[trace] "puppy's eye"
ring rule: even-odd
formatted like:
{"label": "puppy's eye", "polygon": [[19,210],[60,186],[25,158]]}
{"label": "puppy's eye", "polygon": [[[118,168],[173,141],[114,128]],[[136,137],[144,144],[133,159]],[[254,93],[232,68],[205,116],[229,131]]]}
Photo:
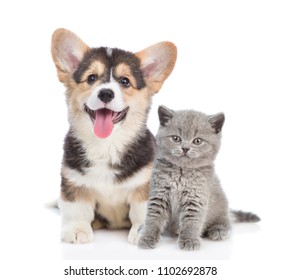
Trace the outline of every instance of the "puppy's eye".
{"label": "puppy's eye", "polygon": [[130,87],[131,84],[129,79],[126,77],[121,77],[120,80],[121,85],[127,88]]}
{"label": "puppy's eye", "polygon": [[201,138],[197,138],[193,140],[193,143],[196,145],[200,145],[204,142]]}
{"label": "puppy's eye", "polygon": [[178,136],[173,136],[171,137],[173,141],[178,143],[181,142],[181,138]]}
{"label": "puppy's eye", "polygon": [[87,83],[90,85],[94,83],[97,79],[97,75],[93,74],[92,74],[88,76],[87,79]]}

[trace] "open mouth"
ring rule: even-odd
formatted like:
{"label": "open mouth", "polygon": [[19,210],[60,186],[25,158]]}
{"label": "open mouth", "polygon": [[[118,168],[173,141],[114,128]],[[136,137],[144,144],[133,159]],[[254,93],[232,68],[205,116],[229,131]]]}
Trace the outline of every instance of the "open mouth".
{"label": "open mouth", "polygon": [[119,112],[116,112],[106,108],[102,108],[97,110],[91,110],[86,104],[85,106],[85,110],[88,114],[94,125],[94,134],[100,138],[104,138],[108,137],[111,133],[113,129],[114,125],[124,120],[129,109],[129,107],[127,107],[123,110]]}

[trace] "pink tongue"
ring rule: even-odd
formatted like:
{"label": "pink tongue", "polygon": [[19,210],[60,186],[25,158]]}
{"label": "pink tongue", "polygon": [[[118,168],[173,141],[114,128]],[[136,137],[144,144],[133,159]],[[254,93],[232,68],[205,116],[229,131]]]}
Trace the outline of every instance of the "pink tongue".
{"label": "pink tongue", "polygon": [[96,113],[94,127],[94,134],[100,138],[104,138],[108,137],[111,133],[113,129],[112,115],[112,111],[107,109],[100,109],[96,111]]}

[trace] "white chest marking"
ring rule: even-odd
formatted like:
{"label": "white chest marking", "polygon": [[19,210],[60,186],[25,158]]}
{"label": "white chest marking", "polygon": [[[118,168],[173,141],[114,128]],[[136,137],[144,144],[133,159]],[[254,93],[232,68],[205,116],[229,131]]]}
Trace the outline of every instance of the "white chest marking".
{"label": "white chest marking", "polygon": [[82,186],[90,188],[94,190],[100,194],[105,197],[110,197],[119,192],[123,189],[128,191],[143,185],[148,182],[151,175],[151,166],[146,166],[131,176],[127,179],[121,182],[115,181],[117,172],[107,166],[107,164],[101,161],[101,162],[95,164],[95,167],[87,168],[85,174],[80,173],[80,172],[73,169],[68,168],[64,168],[64,176],[74,183],[78,186]]}

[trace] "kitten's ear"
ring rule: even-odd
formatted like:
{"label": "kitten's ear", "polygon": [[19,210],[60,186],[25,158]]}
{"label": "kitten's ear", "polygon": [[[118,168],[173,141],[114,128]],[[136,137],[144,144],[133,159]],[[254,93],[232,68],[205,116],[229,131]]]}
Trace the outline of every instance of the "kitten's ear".
{"label": "kitten's ear", "polygon": [[176,61],[177,55],[177,48],[173,43],[169,42],[161,42],[151,46],[135,54],[140,60],[142,72],[149,91],[152,94],[157,93],[168,76],[169,76],[173,69]]}
{"label": "kitten's ear", "polygon": [[164,106],[159,106],[158,110],[158,114],[160,123],[161,126],[165,126],[168,121],[173,118],[174,114],[174,111]]}
{"label": "kitten's ear", "polygon": [[225,115],[222,113],[218,113],[218,114],[210,116],[208,120],[212,127],[215,131],[217,133],[219,133],[222,129],[225,119]]}
{"label": "kitten's ear", "polygon": [[90,49],[77,35],[70,31],[66,29],[62,28],[55,30],[52,36],[52,40],[51,51],[53,59],[57,69],[58,77],[61,82],[65,82],[66,79],[73,74],[78,67],[86,52]]}

